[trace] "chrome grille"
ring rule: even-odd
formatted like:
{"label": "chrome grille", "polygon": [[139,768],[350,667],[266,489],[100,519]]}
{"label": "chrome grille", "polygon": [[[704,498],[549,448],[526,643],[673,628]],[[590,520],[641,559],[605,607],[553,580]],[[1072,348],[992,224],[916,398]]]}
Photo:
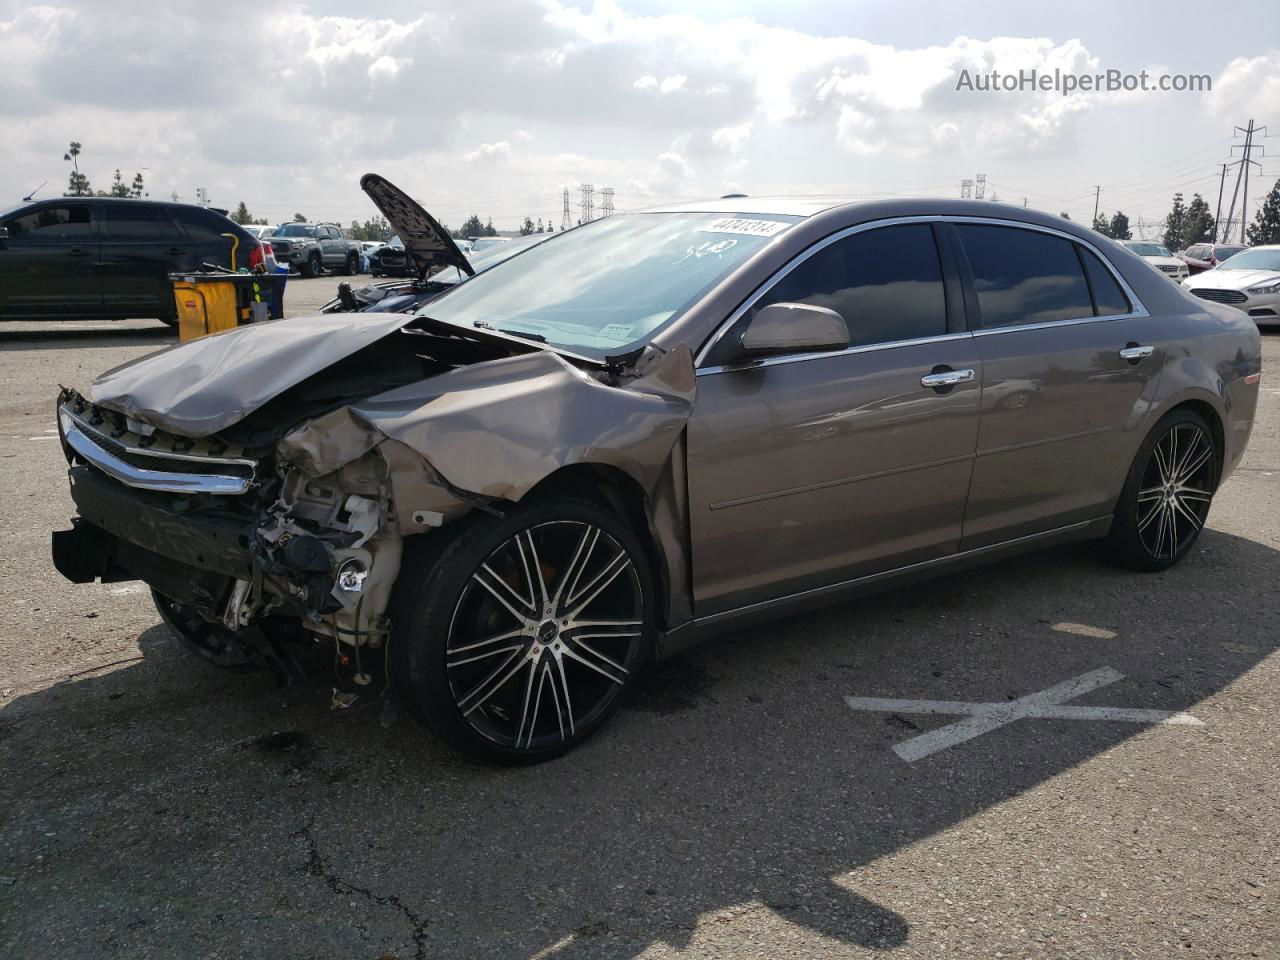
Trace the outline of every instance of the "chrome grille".
{"label": "chrome grille", "polygon": [[59,425],[65,442],[79,458],[120,482],[133,487],[155,491],[228,495],[243,494],[254,483],[256,463],[253,459],[184,453],[171,449],[148,449],[139,445],[133,434],[123,433],[118,437],[110,435],[97,424],[64,406],[59,412]]}
{"label": "chrome grille", "polygon": [[1244,303],[1247,299],[1247,295],[1240,291],[1211,288],[1193,288],[1191,292],[1203,299],[1226,304],[1235,304]]}

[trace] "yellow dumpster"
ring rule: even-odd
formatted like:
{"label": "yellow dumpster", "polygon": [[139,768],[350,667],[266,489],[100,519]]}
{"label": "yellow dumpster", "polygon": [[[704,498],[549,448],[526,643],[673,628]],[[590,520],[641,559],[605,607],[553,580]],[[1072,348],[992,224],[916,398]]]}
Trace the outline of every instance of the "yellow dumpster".
{"label": "yellow dumpster", "polygon": [[268,319],[272,312],[270,308],[273,278],[251,274],[208,273],[202,274],[173,275],[172,279],[177,312],[180,341],[188,341],[250,322]]}

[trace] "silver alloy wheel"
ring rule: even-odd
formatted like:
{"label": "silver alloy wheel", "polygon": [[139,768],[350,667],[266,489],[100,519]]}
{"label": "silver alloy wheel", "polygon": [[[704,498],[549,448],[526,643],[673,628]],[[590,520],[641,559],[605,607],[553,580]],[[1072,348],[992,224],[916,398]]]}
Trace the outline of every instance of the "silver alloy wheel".
{"label": "silver alloy wheel", "polygon": [[1145,548],[1155,560],[1174,560],[1195,538],[1204,524],[1213,497],[1214,449],[1212,442],[1201,427],[1194,423],[1176,423],[1153,447],[1137,496],[1137,532]]}
{"label": "silver alloy wheel", "polygon": [[644,625],[644,601],[640,579],[627,549],[603,529],[583,521],[551,521],[524,529],[495,549],[472,574],[454,607],[446,649],[446,670],[450,690],[459,713],[475,731],[498,744],[521,751],[558,745],[587,729],[622,693],[638,664]]}

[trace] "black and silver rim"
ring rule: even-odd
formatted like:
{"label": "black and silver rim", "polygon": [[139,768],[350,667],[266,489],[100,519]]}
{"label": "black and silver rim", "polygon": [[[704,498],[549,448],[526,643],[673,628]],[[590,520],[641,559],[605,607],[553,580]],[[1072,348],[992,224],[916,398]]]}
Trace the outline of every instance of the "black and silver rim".
{"label": "black and silver rim", "polygon": [[501,746],[522,751],[555,748],[591,727],[619,698],[639,664],[644,627],[644,597],[639,576],[630,553],[605,530],[583,521],[551,521],[522,530],[491,553],[474,572],[461,592],[452,617],[446,651],[448,685],[460,714],[477,733]]}
{"label": "black and silver rim", "polygon": [[1213,473],[1215,468],[1213,444],[1203,429],[1194,423],[1181,423],[1172,427],[1152,450],[1137,497],[1137,530],[1146,550],[1156,560],[1173,560],[1188,548],[1204,524],[1212,499]]}
{"label": "black and silver rim", "polygon": [[217,667],[235,672],[257,669],[257,662],[236,635],[222,626],[208,622],[183,605],[153,590],[153,595],[157,608],[165,622],[185,646],[193,653]]}

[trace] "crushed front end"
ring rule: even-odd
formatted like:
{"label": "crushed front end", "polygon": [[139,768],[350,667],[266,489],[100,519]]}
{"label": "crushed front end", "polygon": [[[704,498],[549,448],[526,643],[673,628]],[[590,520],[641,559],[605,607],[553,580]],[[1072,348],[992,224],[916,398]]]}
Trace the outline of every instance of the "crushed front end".
{"label": "crushed front end", "polygon": [[52,533],[54,566],[72,582],[140,580],[188,614],[217,627],[221,636],[244,639],[246,650],[261,646],[260,627],[283,621],[301,625],[303,636],[328,639],[347,649],[382,648],[389,637],[386,610],[399,568],[405,527],[422,533],[466,512],[470,506],[441,487],[419,487],[410,515],[396,513],[386,458],[378,447],[360,452],[327,475],[317,475],[277,457],[275,437],[231,429],[201,439],[175,435],[92,403],[73,390],[63,390],[58,399],[58,428],[69,466],[70,490],[78,512],[71,529]]}

